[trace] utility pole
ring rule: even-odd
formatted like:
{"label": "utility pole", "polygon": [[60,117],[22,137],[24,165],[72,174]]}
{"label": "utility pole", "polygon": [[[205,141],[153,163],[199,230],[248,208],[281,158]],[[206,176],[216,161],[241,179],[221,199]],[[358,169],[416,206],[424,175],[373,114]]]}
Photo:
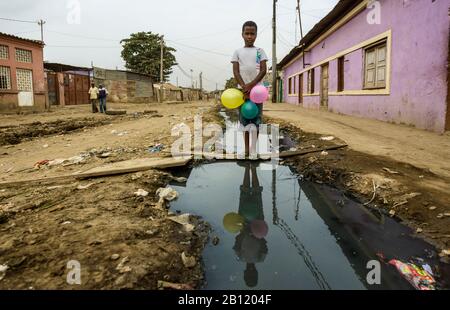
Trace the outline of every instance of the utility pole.
{"label": "utility pole", "polygon": [[200,95],[200,99],[203,100],[203,96],[202,85],[202,73],[201,71],[199,75],[199,79]]}
{"label": "utility pole", "polygon": [[273,23],[272,21],[273,33],[272,58],[272,101],[273,103],[277,102],[277,86],[276,88],[277,80],[277,66],[276,45],[276,6],[277,0],[273,0]]}
{"label": "utility pole", "polygon": [[299,21],[300,29],[301,41],[303,38],[303,33],[302,24],[301,13],[300,4],[300,0],[297,0],[297,9],[299,17]]}
{"label": "utility pole", "polygon": [[160,73],[160,98],[161,104],[164,100],[164,77],[163,73],[164,59],[164,36],[162,36],[161,39],[161,54]]}
{"label": "utility pole", "polygon": [[193,75],[193,69],[190,69],[191,75],[191,87],[194,88]]}
{"label": "utility pole", "polygon": [[44,42],[43,31],[43,26],[46,22],[41,19],[41,20],[38,21],[38,25],[40,26],[41,30],[41,41]]}

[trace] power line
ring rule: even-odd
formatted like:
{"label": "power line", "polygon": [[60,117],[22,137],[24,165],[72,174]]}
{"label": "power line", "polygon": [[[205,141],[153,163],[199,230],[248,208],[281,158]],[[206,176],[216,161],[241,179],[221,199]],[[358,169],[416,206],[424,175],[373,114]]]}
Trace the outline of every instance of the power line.
{"label": "power line", "polygon": [[19,20],[15,19],[5,18],[0,17],[0,20],[3,20],[17,22],[30,23],[37,24],[38,22],[39,21],[35,21]]}
{"label": "power line", "polygon": [[211,51],[203,49],[196,47],[191,46],[181,43],[172,40],[168,40],[166,41],[171,42],[176,45],[178,45],[177,44],[185,47],[197,50],[207,53],[223,56],[230,57],[232,56],[228,54],[224,54],[219,52]]}

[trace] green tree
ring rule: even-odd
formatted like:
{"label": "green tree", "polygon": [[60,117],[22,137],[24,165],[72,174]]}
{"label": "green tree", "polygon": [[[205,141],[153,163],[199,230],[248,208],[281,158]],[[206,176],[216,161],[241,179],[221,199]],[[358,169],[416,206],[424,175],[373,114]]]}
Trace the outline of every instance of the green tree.
{"label": "green tree", "polygon": [[[131,34],[129,38],[121,40],[121,43],[123,48],[121,55],[125,62],[125,66],[127,69],[138,73],[150,75],[155,82],[160,82],[160,61],[161,53],[160,47],[163,36],[149,32],[140,32]],[[173,53],[177,50],[164,44],[164,67],[163,71],[164,81],[167,81],[169,76],[173,72],[172,67],[177,64],[176,59]]]}
{"label": "green tree", "polygon": [[238,86],[238,84],[234,77],[231,78],[227,80],[225,85],[225,89],[233,88],[237,88]]}

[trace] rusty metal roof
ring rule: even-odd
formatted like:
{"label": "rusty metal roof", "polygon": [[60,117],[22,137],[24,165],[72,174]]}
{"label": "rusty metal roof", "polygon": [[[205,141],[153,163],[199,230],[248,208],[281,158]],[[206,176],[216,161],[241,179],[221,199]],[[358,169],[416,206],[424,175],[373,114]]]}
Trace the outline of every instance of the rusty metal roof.
{"label": "rusty metal roof", "polygon": [[56,63],[44,62],[44,68],[55,72],[75,71],[91,71],[94,69],[90,68],[77,66],[75,66],[64,64]]}
{"label": "rusty metal roof", "polygon": [[46,44],[43,41],[30,39],[23,38],[13,35],[1,32],[0,31],[0,36],[2,36],[18,40],[25,41],[30,43],[37,44],[42,46]]}
{"label": "rusty metal roof", "polygon": [[329,29],[339,20],[364,0],[340,0],[334,8],[321,20],[309,31],[299,43],[299,45],[292,49],[289,54],[284,57],[278,64],[278,68],[282,68],[284,66],[301,53],[301,46],[304,45],[306,49],[314,40],[324,33]]}

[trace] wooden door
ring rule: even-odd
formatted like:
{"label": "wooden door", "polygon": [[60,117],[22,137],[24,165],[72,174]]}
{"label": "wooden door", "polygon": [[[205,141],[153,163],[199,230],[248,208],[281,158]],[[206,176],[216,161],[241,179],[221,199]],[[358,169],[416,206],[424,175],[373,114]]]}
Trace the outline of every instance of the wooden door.
{"label": "wooden door", "polygon": [[328,63],[321,67],[321,83],[320,96],[321,106],[326,107],[328,106],[328,99],[329,79],[329,67]]}
{"label": "wooden door", "polygon": [[299,83],[298,87],[299,91],[298,96],[299,96],[298,98],[298,102],[299,104],[303,104],[303,75],[302,73],[299,77]]}

